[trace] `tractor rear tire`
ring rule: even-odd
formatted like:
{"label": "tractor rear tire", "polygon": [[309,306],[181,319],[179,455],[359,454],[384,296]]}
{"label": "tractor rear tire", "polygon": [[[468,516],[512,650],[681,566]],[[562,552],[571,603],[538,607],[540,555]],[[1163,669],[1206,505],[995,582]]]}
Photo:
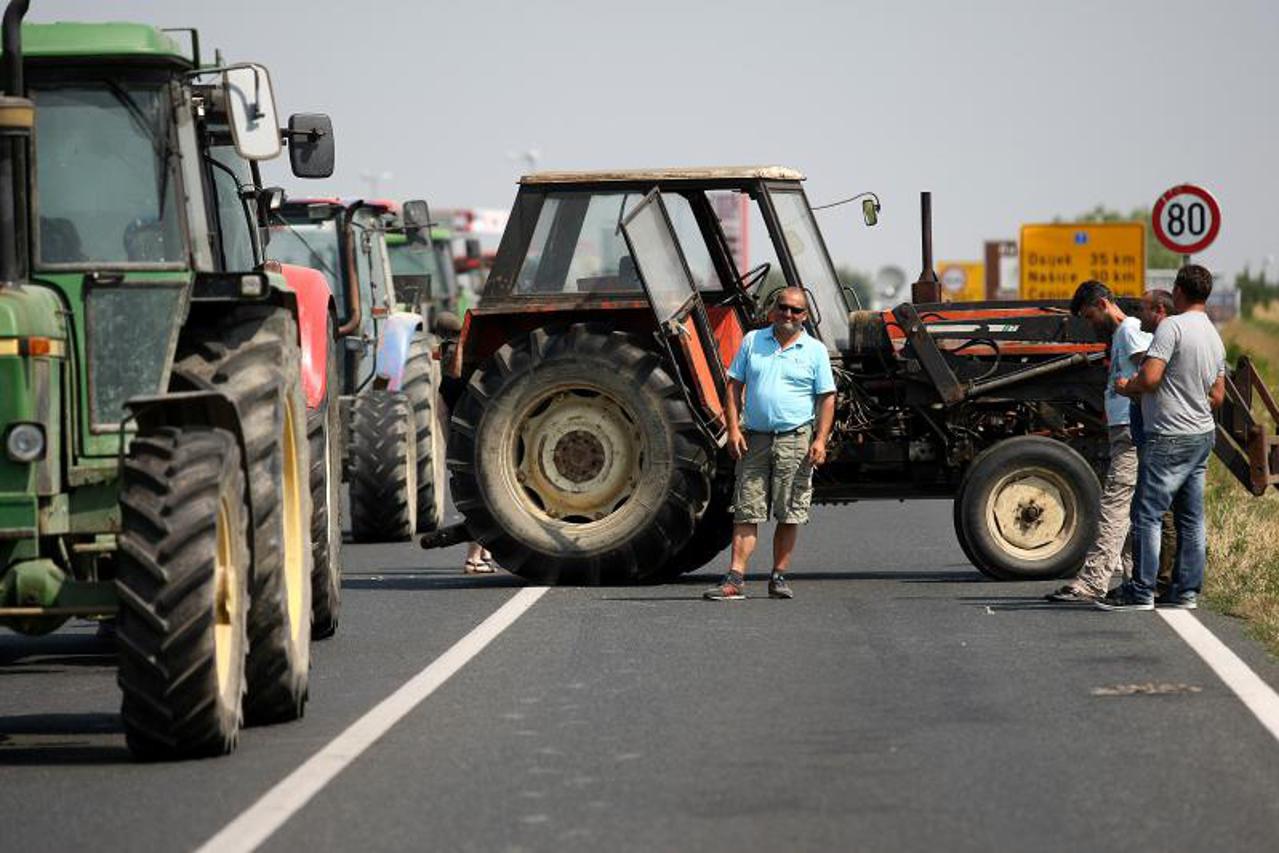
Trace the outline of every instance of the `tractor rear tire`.
{"label": "tractor rear tire", "polygon": [[732,503],[735,483],[733,459],[722,453],[717,468],[717,474],[712,483],[712,494],[706,510],[696,523],[692,536],[683,548],[673,556],[662,571],[650,579],[659,582],[672,580],[682,575],[698,570],[709,563],[731,546],[734,526]]}
{"label": "tractor rear tire", "polygon": [[1075,573],[1096,535],[1096,511],[1100,498],[1100,483],[1086,459],[1064,442],[1037,436],[1021,436],[1001,441],[984,451],[972,463],[961,486],[961,500],[956,503],[962,544],[966,541],[974,565],[985,574],[997,580],[1048,580]]}
{"label": "tractor rear tire", "polygon": [[444,512],[445,482],[444,445],[440,414],[443,406],[439,396],[439,374],[432,354],[436,342],[434,336],[419,332],[410,345],[405,367],[403,390],[413,407],[417,460],[417,533],[432,532],[440,527]]}
{"label": "tractor rear tire", "polygon": [[417,459],[413,411],[407,395],[380,390],[371,390],[355,398],[351,406],[349,445],[349,490],[352,532],[355,542],[401,542],[410,540],[417,527]]}
{"label": "tractor rear tire", "polygon": [[312,596],[312,612],[311,635],[313,640],[325,639],[333,635],[338,629],[340,613],[342,559],[339,508],[343,449],[339,404],[340,383],[330,321],[325,401],[320,409],[308,412],[308,443],[310,451],[310,488],[312,499],[312,526],[313,560],[311,580]]}
{"label": "tractor rear tire", "polygon": [[659,357],[637,338],[604,326],[579,324],[562,331],[537,330],[500,348],[471,378],[451,420],[448,454],[453,500],[471,532],[510,571],[536,581],[558,583],[632,583],[660,573],[693,534],[696,519],[706,510],[710,495],[708,449],[681,390]]}
{"label": "tractor rear tire", "polygon": [[117,586],[120,604],[116,633],[120,661],[118,679],[123,695],[121,713],[128,747],[137,759],[152,760],[215,756],[234,751],[242,721],[241,704],[246,687],[247,615],[251,564],[249,546],[250,518],[239,447],[234,436],[225,430],[201,427],[164,427],[134,438],[123,466]]}
{"label": "tractor rear tire", "polygon": [[185,327],[174,369],[175,382],[225,393],[237,407],[246,450],[250,501],[253,517],[253,565],[248,622],[249,646],[245,719],[250,724],[282,722],[302,717],[308,692],[311,629],[312,519],[305,400],[300,377],[301,358],[295,319],[286,308],[260,303],[219,310],[196,317]]}

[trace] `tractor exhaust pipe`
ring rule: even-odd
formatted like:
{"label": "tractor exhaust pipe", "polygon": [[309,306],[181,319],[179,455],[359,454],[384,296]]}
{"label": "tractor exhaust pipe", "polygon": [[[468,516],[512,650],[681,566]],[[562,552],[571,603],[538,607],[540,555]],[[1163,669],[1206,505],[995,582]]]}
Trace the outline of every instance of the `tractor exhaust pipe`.
{"label": "tractor exhaust pipe", "polygon": [[912,303],[935,303],[941,301],[941,289],[939,280],[933,268],[932,221],[931,212],[931,193],[925,190],[921,195],[922,268],[919,279],[912,286]]}
{"label": "tractor exhaust pipe", "polygon": [[25,276],[27,265],[27,209],[29,149],[34,120],[34,104],[25,98],[21,36],[21,23],[29,7],[29,0],[10,0],[0,23],[0,45],[4,50],[3,93],[0,97],[0,288],[16,284]]}
{"label": "tractor exhaust pipe", "polygon": [[29,7],[29,0],[11,0],[5,11],[0,29],[0,38],[4,53],[4,92],[11,96],[25,97],[25,90],[23,71],[23,61],[21,45],[21,23]]}

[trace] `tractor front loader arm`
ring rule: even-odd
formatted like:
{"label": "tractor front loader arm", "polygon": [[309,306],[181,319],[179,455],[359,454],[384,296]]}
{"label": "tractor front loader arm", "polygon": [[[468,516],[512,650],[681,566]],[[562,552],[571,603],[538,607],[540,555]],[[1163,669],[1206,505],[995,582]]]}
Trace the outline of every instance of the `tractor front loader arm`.
{"label": "tractor front loader arm", "polygon": [[[1279,404],[1248,358],[1241,355],[1234,370],[1227,373],[1225,399],[1217,414],[1215,453],[1231,473],[1253,494],[1260,497],[1270,485],[1279,490]],[[1254,410],[1254,402],[1269,415],[1269,425],[1259,418]]]}

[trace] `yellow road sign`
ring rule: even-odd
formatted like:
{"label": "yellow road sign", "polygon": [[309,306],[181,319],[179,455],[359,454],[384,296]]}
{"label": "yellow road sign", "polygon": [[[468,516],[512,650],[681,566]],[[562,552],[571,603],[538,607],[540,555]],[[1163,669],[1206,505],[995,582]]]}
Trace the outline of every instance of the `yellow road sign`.
{"label": "yellow road sign", "polygon": [[943,261],[935,264],[935,269],[942,286],[942,300],[955,302],[980,301],[985,300],[985,266],[983,262],[969,261]]}
{"label": "yellow road sign", "polygon": [[1069,299],[1078,285],[1089,278],[1101,281],[1118,295],[1140,296],[1144,290],[1145,270],[1145,225],[1139,222],[1113,222],[1023,225],[1021,229],[1020,250],[1020,298],[1026,300]]}

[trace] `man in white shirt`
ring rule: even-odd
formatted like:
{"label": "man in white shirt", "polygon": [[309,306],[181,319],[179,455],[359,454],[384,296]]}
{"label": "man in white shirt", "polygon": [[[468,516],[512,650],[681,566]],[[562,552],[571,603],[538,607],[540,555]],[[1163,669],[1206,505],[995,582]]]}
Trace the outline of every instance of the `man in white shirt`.
{"label": "man in white shirt", "polygon": [[1101,281],[1089,280],[1079,285],[1072,299],[1070,311],[1092,325],[1099,337],[1110,340],[1110,365],[1105,397],[1110,459],[1101,497],[1097,538],[1087,554],[1082,568],[1071,582],[1046,596],[1049,601],[1073,603],[1091,603],[1106,595],[1112,576],[1120,572],[1126,579],[1132,572],[1132,545],[1130,535],[1131,504],[1137,482],[1138,458],[1130,427],[1130,401],[1114,389],[1116,379],[1131,377],[1138,370],[1131,356],[1147,349],[1153,336],[1141,330],[1141,320],[1126,315],[1118,305],[1111,291]]}

